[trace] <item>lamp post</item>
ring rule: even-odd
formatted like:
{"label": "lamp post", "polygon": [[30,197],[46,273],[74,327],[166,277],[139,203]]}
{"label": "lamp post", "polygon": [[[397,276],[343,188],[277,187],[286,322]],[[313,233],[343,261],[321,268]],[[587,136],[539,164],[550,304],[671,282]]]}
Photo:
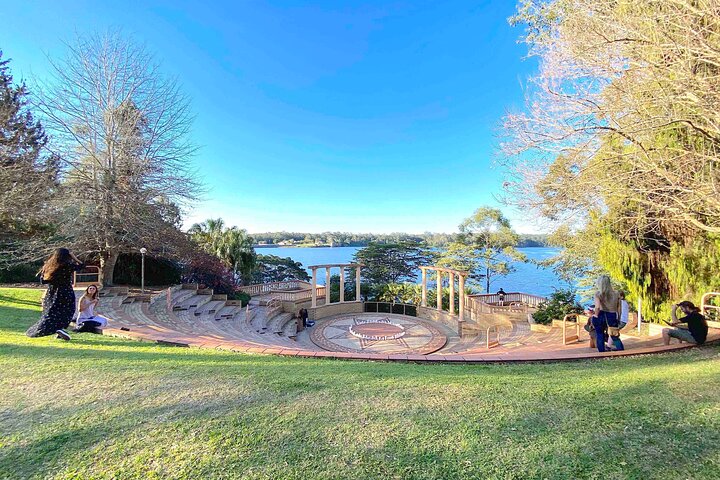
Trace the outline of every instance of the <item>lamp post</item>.
{"label": "lamp post", "polygon": [[145,265],[145,255],[147,251],[146,247],[142,247],[141,249],[140,247],[141,259],[141,293],[144,293],[144,279],[145,271],[144,273]]}

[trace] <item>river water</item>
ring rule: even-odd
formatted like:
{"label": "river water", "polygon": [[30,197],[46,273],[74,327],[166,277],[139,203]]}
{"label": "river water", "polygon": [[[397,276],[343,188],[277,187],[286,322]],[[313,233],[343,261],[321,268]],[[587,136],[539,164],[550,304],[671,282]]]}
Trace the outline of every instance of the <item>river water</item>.
{"label": "river water", "polygon": [[[516,271],[504,277],[495,277],[491,284],[491,291],[496,291],[502,288],[507,292],[517,291],[544,296],[551,294],[556,288],[568,288],[568,284],[560,280],[551,269],[542,268],[530,263],[514,262]],[[285,258],[289,257],[303,265],[310,272],[307,267],[311,265],[346,263],[352,263],[354,254],[362,247],[322,247],[314,248],[272,247],[270,248],[255,248],[258,253],[268,255],[274,255]],[[531,260],[539,261],[547,259],[557,254],[559,250],[555,248],[541,247],[534,248],[523,248],[517,249],[522,252]],[[324,273],[318,273],[318,283],[324,284]],[[337,268],[332,272],[337,275]],[[480,287],[476,287],[480,293]]]}

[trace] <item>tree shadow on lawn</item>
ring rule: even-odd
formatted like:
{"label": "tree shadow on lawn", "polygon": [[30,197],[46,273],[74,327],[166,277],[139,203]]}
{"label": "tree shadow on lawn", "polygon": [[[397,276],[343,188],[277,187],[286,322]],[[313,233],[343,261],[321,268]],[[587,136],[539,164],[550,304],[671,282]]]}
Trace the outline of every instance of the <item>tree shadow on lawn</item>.
{"label": "tree shadow on lawn", "polygon": [[[30,300],[20,299],[16,297],[7,296],[0,293],[0,302],[5,302],[9,304],[16,304],[27,305],[40,308],[42,304],[41,300],[33,301],[35,300]],[[9,306],[1,306],[0,308],[14,308]]]}
{"label": "tree shadow on lawn", "polygon": [[[183,424],[194,421],[200,422],[230,413],[243,405],[239,397],[232,400],[205,398],[201,404],[191,399],[167,401],[161,406],[144,407],[140,400],[125,396],[119,396],[103,404],[102,411],[97,411],[97,405],[93,403],[83,405],[79,401],[77,408],[47,408],[42,411],[15,413],[35,418],[23,420],[28,425],[44,425],[43,431],[33,432],[37,438],[29,439],[28,432],[13,431],[5,425],[4,432],[6,446],[0,450],[0,478],[27,478],[33,476],[43,477],[56,472],[65,463],[72,472],[73,466],[72,455],[89,465],[95,463],[89,450],[110,440],[116,444],[122,444],[125,439],[151,425],[153,430],[179,429]],[[1,419],[0,425],[10,423],[12,413],[6,412]],[[10,434],[22,439],[11,447],[7,447]],[[150,442],[143,446],[148,449],[153,449],[157,446]],[[136,408],[131,404],[135,401]]]}
{"label": "tree shadow on lawn", "polygon": [[[298,399],[289,396],[268,406],[262,396],[246,403],[242,398],[207,399],[201,404],[191,399],[170,399],[161,405],[148,407],[140,403],[132,404],[133,398],[116,398],[105,404],[103,412],[95,412],[91,404],[79,404],[76,409],[55,408],[33,413],[47,428],[0,450],[0,476],[22,478],[62,473],[82,473],[83,469],[97,468],[106,474],[129,468],[145,472],[173,466],[177,454],[194,478],[208,477],[214,472],[241,472],[249,466],[271,478],[286,478],[298,467],[305,473],[322,472],[324,478],[411,478],[537,478],[678,478],[713,478],[709,466],[701,470],[700,461],[678,449],[661,449],[664,441],[687,438],[689,429],[671,425],[656,425],[654,429],[646,428],[645,437],[629,437],[626,431],[614,425],[612,418],[601,414],[553,423],[553,414],[537,419],[537,412],[521,412],[472,429],[472,419],[462,418],[448,430],[437,429],[430,418],[423,424],[405,418],[388,426],[377,420],[352,417],[351,412],[338,413],[329,405],[308,404],[301,409],[293,408]],[[196,455],[189,442],[204,442],[202,463],[184,457],[184,448]],[[703,455],[713,459],[719,452],[717,441],[702,444]],[[106,448],[114,448],[109,457],[91,448]],[[167,458],[156,453],[172,446],[173,453]],[[147,462],[131,461],[136,456],[147,456]],[[257,424],[267,428],[258,432]]]}
{"label": "tree shadow on lawn", "polygon": [[[618,478],[662,476],[651,465],[654,461],[679,474],[697,471],[698,460],[681,454],[679,445],[668,453],[661,442],[680,438],[692,443],[701,438],[682,426],[646,425],[656,417],[658,405],[646,406],[654,391],[668,396],[668,419],[686,419],[685,404],[670,396],[672,379],[639,378],[637,385],[614,384],[612,375],[691,365],[717,358],[717,346],[651,356],[565,363],[514,365],[424,365],[359,362],[250,355],[175,347],[83,334],[66,344],[23,338],[21,343],[0,344],[1,358],[15,358],[24,366],[40,360],[46,375],[77,371],[77,364],[90,359],[82,375],[112,376],[113,369],[121,365],[123,377],[138,369],[157,377],[160,382],[176,373],[203,378],[226,377],[224,383],[231,382],[233,376],[251,379],[270,404],[296,404],[330,436],[335,426],[328,422],[324,405],[309,404],[302,396],[313,398],[326,389],[343,391],[348,398],[366,389],[369,401],[378,401],[384,394],[402,398],[404,388],[422,389],[425,383],[436,393],[446,385],[460,385],[472,394],[480,387],[502,404],[506,394],[529,380],[539,386],[535,397],[515,400],[514,412],[459,434],[474,437],[491,436],[500,446],[491,460],[477,461],[487,451],[444,452],[432,445],[414,443],[391,433],[385,446],[379,447],[350,444],[343,447],[355,452],[368,470],[375,469],[379,478],[409,471],[421,476],[436,470],[439,477],[468,478],[497,475],[518,478],[536,475],[538,470],[568,477],[614,476]],[[147,420],[176,429],[179,421],[200,422],[236,415],[235,408],[256,408],[243,402],[245,397],[169,401],[161,407],[146,408],[131,397],[120,395],[104,407],[118,410],[118,416],[92,415],[92,407],[80,407],[88,418],[83,426],[65,429],[65,421],[78,415],[78,410],[58,409],[36,418],[41,423],[57,418],[57,433],[0,450],[0,473],[19,462],[28,476],[48,474],[65,465],[67,452],[81,452],[79,459],[89,465],[98,454],[85,451],[109,438],[121,443],[131,430],[141,428]],[[268,445],[277,445],[276,461],[305,462],[314,470],[327,468],[318,452],[331,452],[339,446],[323,437],[308,448],[291,421],[289,428],[264,439]],[[717,454],[718,433],[703,431],[702,455]],[[646,431],[631,436],[617,420],[637,418]],[[573,403],[587,406],[571,413],[566,419],[556,407]],[[502,454],[502,442],[510,442],[516,452],[524,452],[522,458]],[[272,471],[277,469],[260,452],[254,461]],[[208,466],[222,465],[228,457],[221,453],[210,458]],[[388,451],[397,459],[385,468],[369,463],[387,460]],[[284,445],[283,435],[294,442],[296,451],[290,452]],[[117,418],[131,408],[126,424]],[[165,387],[159,386],[145,394],[160,394]],[[460,407],[472,418],[472,411],[466,403]],[[536,400],[537,407],[516,412]],[[559,390],[563,391],[561,399],[551,397]],[[419,428],[432,428],[418,420]],[[356,478],[366,478],[359,469]],[[567,438],[577,439],[567,446]],[[8,411],[0,420],[6,422]]]}
{"label": "tree shadow on lawn", "polygon": [[720,346],[705,346],[686,351],[638,357],[572,362],[532,364],[470,365],[437,365],[351,361],[240,354],[232,352],[190,349],[126,340],[108,340],[88,333],[66,344],[52,338],[51,342],[24,338],[22,343],[0,343],[1,357],[18,359],[23,365],[35,361],[53,365],[53,369],[60,371],[76,368],[78,360],[92,360],[93,368],[108,366],[117,368],[119,362],[123,362],[124,370],[144,365],[144,370],[158,370],[166,360],[168,368],[193,370],[202,374],[224,374],[228,372],[244,372],[250,369],[252,374],[262,376],[281,375],[277,381],[301,382],[311,379],[329,384],[338,381],[344,385],[351,376],[354,382],[369,386],[383,387],[382,383],[392,379],[396,388],[419,382],[472,383],[476,381],[487,382],[492,379],[537,382],[579,381],[588,382],[592,379],[609,384],[608,375],[690,365],[717,358]]}

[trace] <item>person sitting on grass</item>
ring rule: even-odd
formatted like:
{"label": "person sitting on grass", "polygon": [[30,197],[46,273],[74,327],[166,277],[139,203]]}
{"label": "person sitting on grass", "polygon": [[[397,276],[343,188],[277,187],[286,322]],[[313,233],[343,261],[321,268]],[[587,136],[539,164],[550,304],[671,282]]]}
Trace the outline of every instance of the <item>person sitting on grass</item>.
{"label": "person sitting on grass", "polygon": [[[672,306],[671,315],[672,319],[671,326],[676,327],[681,324],[687,324],[687,329],[677,328],[669,328],[663,329],[662,334],[664,345],[670,345],[670,338],[677,338],[681,344],[684,340],[689,343],[702,344],[706,341],[708,330],[707,320],[700,314],[700,310],[690,301],[683,301]],[[678,308],[686,315],[680,319],[677,318],[676,312]]]}
{"label": "person sitting on grass", "polygon": [[93,332],[95,328],[102,328],[106,326],[108,321],[105,317],[96,314],[95,310],[99,302],[98,293],[98,288],[94,285],[89,285],[79,302],[79,309],[75,332]]}

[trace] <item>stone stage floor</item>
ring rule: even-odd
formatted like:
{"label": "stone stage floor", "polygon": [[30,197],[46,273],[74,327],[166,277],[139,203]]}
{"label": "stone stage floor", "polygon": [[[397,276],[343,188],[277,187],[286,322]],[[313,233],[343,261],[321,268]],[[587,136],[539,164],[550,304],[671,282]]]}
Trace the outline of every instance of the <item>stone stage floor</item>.
{"label": "stone stage floor", "polygon": [[416,318],[386,313],[362,313],[343,315],[320,321],[314,328],[310,336],[313,343],[327,351],[379,354],[429,354],[442,348],[447,343],[447,338],[434,324]]}

